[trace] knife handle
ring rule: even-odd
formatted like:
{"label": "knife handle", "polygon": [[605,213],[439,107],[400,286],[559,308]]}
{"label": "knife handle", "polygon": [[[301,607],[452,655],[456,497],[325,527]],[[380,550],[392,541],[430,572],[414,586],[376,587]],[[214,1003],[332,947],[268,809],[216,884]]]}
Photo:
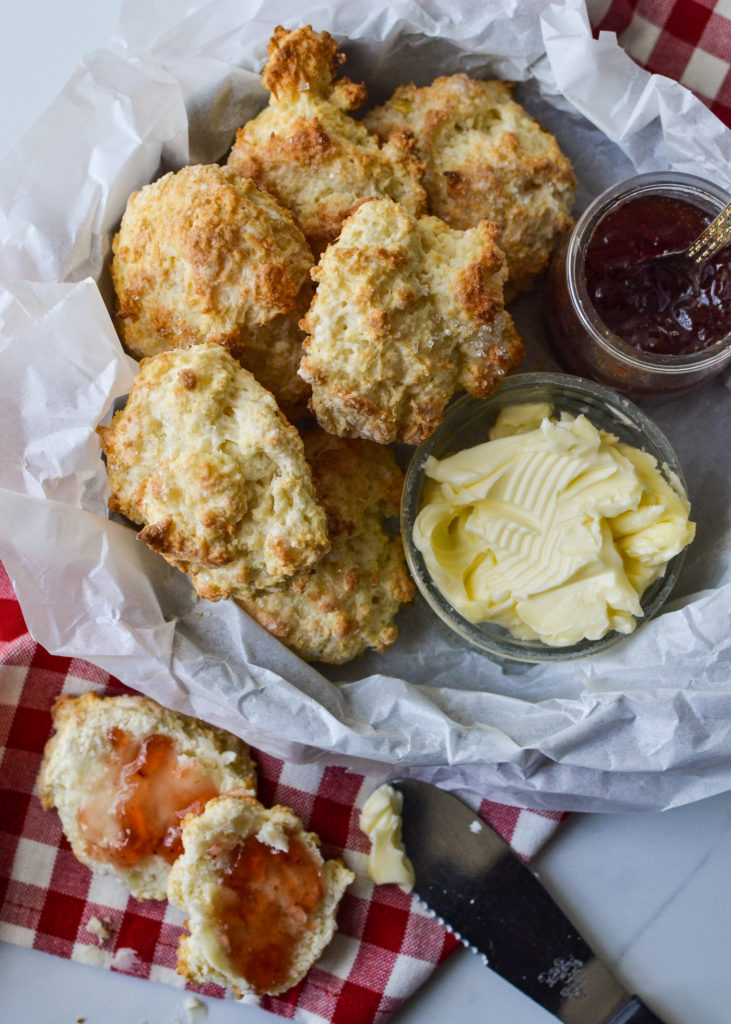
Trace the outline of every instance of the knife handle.
{"label": "knife handle", "polygon": [[604,1024],[664,1024],[637,996],[633,996],[626,1001],[608,1018],[604,1022]]}

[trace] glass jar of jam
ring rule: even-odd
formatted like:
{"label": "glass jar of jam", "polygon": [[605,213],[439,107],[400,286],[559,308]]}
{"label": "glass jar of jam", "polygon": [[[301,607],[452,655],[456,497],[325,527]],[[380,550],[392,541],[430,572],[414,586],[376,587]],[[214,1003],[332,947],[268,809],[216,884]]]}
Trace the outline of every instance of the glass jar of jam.
{"label": "glass jar of jam", "polygon": [[731,246],[727,246],[706,264],[697,282],[653,264],[653,256],[686,248],[731,199],[721,187],[694,176],[669,171],[639,175],[609,188],[589,205],[552,259],[547,276],[546,309],[550,341],[556,357],[567,370],[598,381],[631,396],[675,396],[711,378],[731,362]]}

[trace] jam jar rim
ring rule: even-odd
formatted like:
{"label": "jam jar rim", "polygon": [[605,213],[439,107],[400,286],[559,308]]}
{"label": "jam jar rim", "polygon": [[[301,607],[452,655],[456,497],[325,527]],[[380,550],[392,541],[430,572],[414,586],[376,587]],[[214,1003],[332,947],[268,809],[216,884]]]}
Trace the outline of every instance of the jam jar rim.
{"label": "jam jar rim", "polygon": [[670,376],[713,367],[731,354],[731,331],[712,344],[697,352],[676,355],[672,354],[645,352],[626,342],[604,325],[589,296],[583,272],[584,257],[592,233],[603,217],[629,199],[647,195],[667,195],[688,201],[692,195],[710,201],[709,205],[719,203],[717,213],[731,200],[731,194],[720,186],[701,177],[680,172],[665,171],[640,174],[613,184],[595,197],[579,217],[569,240],[565,260],[567,285],[571,301],[583,327],[599,346],[616,358],[645,371],[650,370]]}

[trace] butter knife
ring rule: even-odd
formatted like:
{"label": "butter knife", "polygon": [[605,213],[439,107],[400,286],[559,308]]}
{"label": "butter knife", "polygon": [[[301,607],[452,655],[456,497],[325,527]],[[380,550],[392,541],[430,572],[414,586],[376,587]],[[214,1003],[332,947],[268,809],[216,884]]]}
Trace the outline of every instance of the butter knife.
{"label": "butter knife", "polygon": [[389,783],[403,794],[402,835],[404,846],[415,873],[414,893],[470,948],[484,957],[488,966],[566,1024],[664,1024],[638,997],[627,992],[599,959],[532,872],[501,837],[459,799],[432,785],[413,779],[395,779]]}

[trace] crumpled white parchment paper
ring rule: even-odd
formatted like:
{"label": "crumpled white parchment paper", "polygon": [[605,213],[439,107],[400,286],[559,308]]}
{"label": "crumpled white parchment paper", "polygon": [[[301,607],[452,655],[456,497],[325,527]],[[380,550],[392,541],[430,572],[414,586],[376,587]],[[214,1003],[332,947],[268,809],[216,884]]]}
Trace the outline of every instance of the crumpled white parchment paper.
{"label": "crumpled white parchment paper", "polygon": [[[559,139],[579,177],[576,212],[608,184],[639,171],[672,167],[731,185],[731,133],[680,85],[640,70],[607,34],[593,41],[581,0],[555,4],[526,0],[335,3],[235,0],[189,0],[183,8],[157,0],[126,0],[111,48],[89,55],[55,102],[0,166],[0,550],[33,636],[53,653],[88,659],[149,696],[227,728],[282,757],[340,763],[378,775],[414,772],[452,788],[468,788],[503,801],[546,808],[595,810],[656,809],[694,800],[731,787],[731,581],[729,577],[729,470],[725,421],[729,393],[718,380],[689,396],[647,409],[669,436],[684,465],[698,531],[673,599],[662,615],[604,654],[558,666],[500,665],[462,647],[419,602],[400,614],[401,637],[391,650],[323,673],[299,660],[231,604],[195,601],[188,580],[136,541],[134,531],[107,518],[107,486],[94,429],[131,385],[137,364],[122,352],[108,313],[110,240],[130,194],[164,170],[224,156],[236,128],[267,102],[258,77],[273,27],[308,23],[336,34],[349,57],[345,72],[369,84],[369,102],[380,102],[402,81],[423,83],[458,70],[517,81],[516,95]],[[529,353],[525,368],[555,368],[544,344],[540,290],[516,302],[515,317]]]}

